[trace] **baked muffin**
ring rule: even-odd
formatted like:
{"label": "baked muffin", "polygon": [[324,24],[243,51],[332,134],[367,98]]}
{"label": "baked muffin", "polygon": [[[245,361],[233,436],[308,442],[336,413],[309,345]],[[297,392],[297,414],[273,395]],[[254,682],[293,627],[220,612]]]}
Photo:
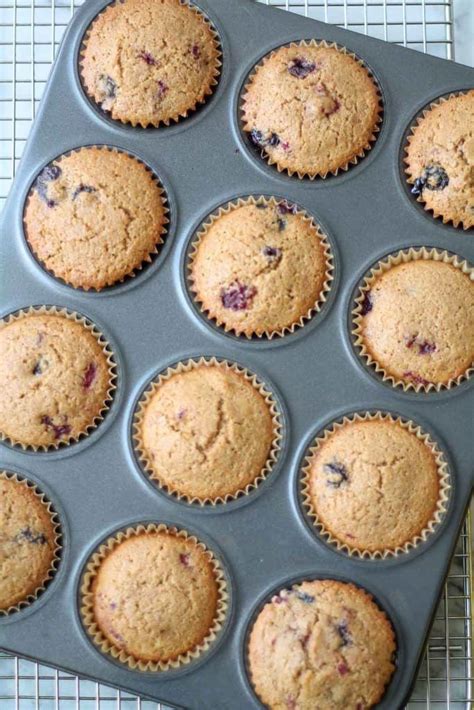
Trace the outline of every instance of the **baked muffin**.
{"label": "baked muffin", "polygon": [[103,147],[85,147],[53,162],[41,172],[31,190],[24,214],[25,233],[30,248],[40,262],[52,273],[74,287],[100,290],[121,281],[150,260],[163,240],[167,218],[162,188],[145,165],[129,155]]}
{"label": "baked muffin", "polygon": [[473,275],[456,266],[453,259],[447,261],[435,260],[435,253],[413,252],[409,260],[396,263],[397,259],[392,258],[367,279],[356,317],[357,342],[364,357],[395,384],[422,390],[450,386],[456,379],[464,377],[474,360],[474,286]]}
{"label": "baked muffin", "polygon": [[411,191],[427,210],[432,210],[435,217],[441,217],[445,223],[452,222],[455,227],[462,226],[466,229],[474,227],[474,89],[465,94],[451,95],[447,100],[443,99],[429,107],[413,128],[406,147],[406,158],[408,181],[412,186]]}
{"label": "baked muffin", "polygon": [[90,581],[91,598],[89,602],[92,617],[86,621],[86,628],[93,622],[95,637],[104,651],[114,651],[122,661],[133,664],[166,663],[183,659],[186,654],[203,649],[215,634],[221,600],[221,585],[212,555],[193,538],[184,537],[170,529],[143,529],[110,546]]}
{"label": "baked muffin", "polygon": [[283,46],[267,55],[254,71],[244,89],[242,113],[243,127],[251,142],[268,162],[291,174],[313,177],[326,175],[346,168],[369,149],[380,120],[381,111],[377,86],[365,67],[351,55],[336,47],[314,42]]}
{"label": "baked muffin", "polygon": [[261,481],[273,463],[279,433],[274,405],[268,393],[245,373],[217,361],[192,362],[167,372],[155,382],[140,403],[135,420],[135,438],[141,462],[151,478],[168,491],[191,500],[210,502],[235,496]]}
{"label": "baked muffin", "polygon": [[49,505],[37,490],[11,474],[0,473],[0,615],[20,603],[32,600],[42,588],[53,572],[53,565],[57,556],[58,540],[53,514]]}
{"label": "baked muffin", "polygon": [[366,592],[350,584],[332,580],[305,581],[277,594],[261,610],[251,631],[248,648],[248,662],[251,681],[258,696],[264,705],[271,710],[368,710],[380,701],[394,671],[395,635],[389,620]]}
{"label": "baked muffin", "polygon": [[91,24],[85,36],[81,60],[81,73],[86,93],[115,119],[144,127],[178,120],[201,103],[213,92],[220,69],[220,53],[216,32],[204,16],[191,4],[177,0],[126,0],[107,6]]}
{"label": "baked muffin", "polygon": [[319,308],[329,287],[332,262],[327,241],[313,221],[288,201],[265,200],[260,197],[257,203],[253,200],[231,204],[205,225],[197,240],[194,253],[191,258],[190,273],[191,287],[203,311],[219,325],[238,334],[272,337],[294,329]]}
{"label": "baked muffin", "polygon": [[45,449],[73,441],[97,423],[110,398],[111,382],[114,377],[105,344],[93,330],[82,321],[75,320],[62,312],[42,309],[30,311],[0,322],[0,432],[1,436],[24,447],[41,448]]}
{"label": "baked muffin", "polygon": [[305,503],[323,533],[339,546],[352,551],[375,553],[393,552],[418,542],[429,533],[439,519],[440,511],[446,509],[441,499],[445,497],[445,471],[438,462],[439,453],[432,442],[423,436],[421,430],[380,414],[378,418],[354,418],[332,427],[318,440],[304,467]]}

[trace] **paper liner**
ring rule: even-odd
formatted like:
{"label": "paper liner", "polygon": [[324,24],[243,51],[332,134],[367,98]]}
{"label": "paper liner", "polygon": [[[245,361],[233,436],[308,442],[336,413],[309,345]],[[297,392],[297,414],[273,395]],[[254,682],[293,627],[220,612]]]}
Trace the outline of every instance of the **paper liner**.
{"label": "paper liner", "polygon": [[56,279],[76,290],[88,292],[98,292],[115,287],[123,282],[136,277],[143,269],[145,265],[152,262],[157,256],[161,247],[164,243],[168,230],[169,219],[167,216],[170,210],[167,195],[158,175],[141,159],[125,150],[102,144],[92,144],[67,151],[51,161],[43,168],[53,164],[59,164],[64,158],[87,149],[95,149],[124,154],[142,165],[150,176],[158,189],[163,208],[163,223],[154,247],[143,261],[111,284],[107,284],[100,288],[83,286],[77,286],[47,266],[40,259],[33,248],[28,238],[28,228],[25,218],[26,210],[32,196],[36,190],[36,182],[39,172],[32,184],[25,201],[23,209],[23,229],[28,248],[35,259],[46,272]]}
{"label": "paper liner", "polygon": [[[411,124],[404,148],[405,157],[403,161],[408,167],[403,170],[407,176],[407,182],[410,186],[414,184],[417,176],[413,175],[409,166],[408,148],[414,134],[418,128],[422,125],[425,118],[434,108],[445,103],[450,99],[463,95],[468,95],[469,91],[458,91],[440,97],[432,102],[419,113],[413,123]],[[460,227],[465,231],[473,228],[468,225],[464,225],[462,220],[455,221],[453,218],[448,217],[437,211],[435,207],[428,206],[423,198],[423,193],[416,197],[412,197],[423,206],[424,210],[431,213],[434,218],[442,220],[443,224],[451,224],[456,228]]]}
{"label": "paper liner", "polygon": [[53,525],[55,550],[51,564],[40,586],[37,587],[33,593],[29,595],[23,600],[5,609],[0,608],[0,618],[19,611],[31,605],[46,589],[47,584],[54,576],[57,573],[62,551],[60,521],[57,513],[52,504],[46,496],[37,486],[33,481],[15,473],[4,470],[0,470],[0,479],[12,480],[30,490],[40,501],[49,515]]}
{"label": "paper liner", "polygon": [[[80,615],[87,634],[99,650],[126,665],[133,670],[156,672],[179,668],[188,664],[195,660],[208,650],[216,640],[219,633],[223,627],[226,618],[228,607],[228,595],[226,578],[221,564],[205,544],[185,530],[163,524],[151,524],[141,524],[121,530],[109,537],[91,556],[82,575],[80,587]],[[207,636],[196,646],[185,653],[179,654],[176,658],[165,661],[146,661],[138,660],[127,652],[114,646],[102,632],[95,621],[93,609],[93,583],[101,564],[110,552],[126,539],[135,536],[165,531],[169,535],[178,536],[191,541],[205,553],[212,565],[218,590],[218,598],[215,618]]]}
{"label": "paper liner", "polygon": [[314,305],[295,322],[278,330],[265,330],[261,332],[245,332],[228,325],[214,313],[204,307],[203,302],[194,286],[192,271],[195,259],[201,242],[211,226],[224,215],[243,206],[264,204],[275,208],[283,200],[272,197],[258,196],[251,196],[230,201],[210,214],[201,225],[192,240],[186,267],[187,286],[202,314],[212,321],[226,333],[231,332],[240,337],[242,336],[250,340],[254,337],[271,339],[276,336],[282,337],[289,333],[293,333],[320,311],[327,300],[334,276],[334,260],[330,244],[326,235],[313,217],[295,203],[291,202],[297,211],[293,213],[299,215],[316,230],[319,239],[324,248],[324,253],[326,264],[326,276],[318,298]]}
{"label": "paper liner", "polygon": [[354,300],[355,306],[351,312],[352,324],[351,332],[355,346],[361,359],[365,360],[365,364],[375,371],[383,381],[389,382],[392,386],[402,388],[405,392],[413,390],[417,393],[424,392],[447,390],[469,378],[474,370],[474,363],[463,373],[457,377],[451,379],[446,383],[417,383],[401,380],[390,374],[375,360],[367,349],[364,343],[362,328],[363,318],[361,311],[366,292],[370,291],[376,278],[398,264],[422,259],[427,260],[442,261],[450,264],[457,268],[474,280],[474,268],[470,267],[467,261],[447,252],[432,248],[420,247],[422,248],[408,248],[389,255],[380,261],[367,272],[361,285],[358,289],[358,294]]}
{"label": "paper liner", "polygon": [[250,659],[250,641],[256,623],[265,607],[278,598],[286,599],[291,591],[306,583],[317,582],[324,582],[331,583],[339,587],[343,586],[348,589],[355,590],[369,602],[373,604],[381,615],[379,621],[383,621],[394,647],[391,660],[394,667],[391,676],[385,684],[375,702],[369,707],[374,708],[383,698],[394,676],[397,666],[397,660],[399,649],[397,634],[391,617],[385,609],[373,595],[364,587],[356,583],[343,579],[328,577],[320,577],[313,575],[307,575],[283,586],[279,586],[258,605],[254,610],[251,618],[247,625],[245,637],[244,654],[245,668],[248,681],[252,691],[265,708],[267,708],[261,696],[257,691],[252,672],[252,665]]}
{"label": "paper liner", "polygon": [[93,429],[97,428],[104,418],[111,405],[116,388],[117,372],[117,366],[111,346],[93,322],[81,314],[62,307],[41,305],[24,308],[9,314],[0,320],[0,327],[33,314],[40,315],[48,314],[61,316],[83,325],[86,330],[90,332],[101,346],[107,360],[109,375],[109,387],[102,407],[91,423],[78,434],[56,443],[39,445],[27,444],[6,435],[0,431],[0,440],[12,446],[19,446],[24,451],[44,452],[66,447],[89,435]]}
{"label": "paper liner", "polygon": [[[142,470],[148,475],[150,479],[167,493],[177,499],[190,504],[209,505],[214,507],[247,495],[261,484],[272,471],[281,450],[282,430],[281,414],[272,393],[266,387],[253,373],[235,363],[213,357],[209,358],[201,357],[197,360],[190,359],[169,367],[150,382],[138,401],[133,418],[133,444]],[[274,437],[268,458],[259,474],[246,487],[235,492],[213,498],[207,497],[203,498],[192,496],[176,491],[158,477],[148,457],[141,436],[141,425],[145,411],[150,401],[160,385],[178,373],[187,372],[199,366],[218,367],[238,373],[244,377],[261,394],[267,405],[272,416]]]}
{"label": "paper liner", "polygon": [[[443,520],[447,510],[451,487],[451,479],[447,463],[443,453],[439,448],[437,443],[413,421],[394,416],[388,413],[377,411],[362,414],[355,413],[330,424],[321,434],[317,436],[305,457],[301,470],[300,479],[300,494],[305,511],[319,534],[326,542],[351,557],[374,560],[395,557],[408,552],[427,540]],[[437,464],[439,481],[439,498],[432,518],[420,532],[402,546],[374,551],[357,549],[339,541],[325,526],[320,520],[311,500],[310,476],[312,463],[319,448],[337,431],[350,424],[364,421],[380,421],[389,422],[400,425],[404,429],[413,434],[429,448]]]}
{"label": "paper liner", "polygon": [[107,12],[109,8],[122,3],[127,0],[114,0],[100,11],[90,23],[83,36],[79,53],[78,62],[79,75],[84,92],[91,102],[95,106],[104,114],[114,121],[135,127],[138,125],[144,128],[150,127],[169,126],[172,122],[176,123],[186,118],[207,101],[208,97],[214,93],[215,88],[218,84],[222,65],[222,52],[219,34],[211,21],[203,11],[195,5],[193,0],[179,0],[180,4],[188,6],[194,12],[199,15],[211,32],[215,53],[215,65],[213,69],[213,73],[208,86],[201,93],[195,101],[189,108],[182,112],[174,115],[165,120],[151,121],[145,122],[113,118],[110,110],[104,110],[89,92],[84,80],[82,63],[85,57],[85,51],[91,30],[98,17]]}
{"label": "paper liner", "polygon": [[247,135],[253,128],[245,121],[245,104],[247,96],[248,87],[252,84],[253,78],[258,70],[283,47],[317,47],[332,48],[353,58],[367,73],[374,83],[379,101],[377,114],[372,134],[365,145],[351,159],[334,170],[313,173],[295,170],[282,166],[262,149],[259,154],[268,164],[274,166],[280,172],[286,172],[290,177],[296,174],[299,179],[308,178],[312,180],[318,178],[325,179],[329,175],[337,176],[340,171],[347,171],[351,165],[357,164],[371,149],[377,138],[377,135],[380,131],[383,118],[383,101],[379,83],[373,73],[359,57],[345,47],[334,42],[313,39],[287,43],[281,45],[263,57],[252,69],[241,92],[240,103],[241,124],[244,131]]}

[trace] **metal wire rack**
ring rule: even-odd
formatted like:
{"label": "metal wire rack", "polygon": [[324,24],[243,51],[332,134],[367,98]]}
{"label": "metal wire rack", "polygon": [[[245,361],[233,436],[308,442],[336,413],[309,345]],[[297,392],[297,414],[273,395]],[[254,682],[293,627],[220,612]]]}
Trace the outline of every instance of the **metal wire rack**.
{"label": "metal wire rack", "polygon": [[[5,200],[47,80],[49,71],[68,21],[84,0],[0,0],[0,209]],[[465,710],[472,707],[473,696],[472,605],[472,548],[471,525],[468,518],[459,540],[414,691],[406,710]],[[267,4],[368,34],[375,37],[450,59],[454,56],[452,0],[258,0]],[[116,690],[0,651],[0,710],[166,710],[165,706],[143,700]]]}

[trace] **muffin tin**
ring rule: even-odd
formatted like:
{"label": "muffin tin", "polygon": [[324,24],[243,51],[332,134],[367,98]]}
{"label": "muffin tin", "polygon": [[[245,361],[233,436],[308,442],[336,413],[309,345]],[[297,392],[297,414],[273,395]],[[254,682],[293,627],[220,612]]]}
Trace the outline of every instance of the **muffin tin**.
{"label": "muffin tin", "polygon": [[[374,261],[401,248],[423,245],[448,250],[474,262],[473,236],[432,218],[417,205],[406,189],[401,158],[404,136],[418,112],[438,96],[472,87],[474,75],[471,69],[245,0],[198,0],[220,34],[223,53],[222,73],[215,93],[199,111],[174,126],[152,129],[133,128],[112,121],[91,106],[81,87],[77,61],[82,35],[105,2],[90,0],[77,11],[64,39],[3,215],[0,241],[2,316],[29,305],[54,304],[85,314],[110,341],[118,364],[117,390],[109,412],[98,428],[85,440],[52,452],[29,453],[3,443],[0,450],[0,467],[30,477],[52,493],[64,530],[64,553],[58,573],[42,596],[27,608],[0,619],[0,645],[10,651],[180,707],[237,709],[262,707],[251,688],[246,674],[245,641],[254,613],[275,589],[304,578],[327,577],[352,581],[368,590],[391,618],[398,639],[397,670],[379,707],[394,710],[407,700],[473,486],[472,453],[472,378],[444,392],[416,393],[396,390],[367,369],[354,351],[350,317],[357,285]],[[132,671],[98,652],[86,637],[78,613],[79,584],[88,556],[107,535],[130,524],[152,521],[179,526],[195,534],[221,558],[230,586],[229,614],[218,644],[194,664],[159,674]],[[300,505],[298,480],[301,461],[313,437],[341,415],[368,410],[386,411],[415,421],[437,442],[448,460],[453,486],[446,518],[425,543],[393,560],[358,560],[332,549],[311,529]],[[189,505],[164,494],[142,476],[132,445],[132,419],[137,398],[154,375],[176,362],[201,355],[231,360],[254,372],[274,393],[281,408],[284,428],[279,460],[268,478],[246,497],[214,506]],[[188,246],[201,222],[220,204],[245,195],[274,195],[297,203],[315,217],[329,238],[335,258],[335,278],[322,312],[292,334],[270,340],[237,338],[210,324],[192,304],[185,273]],[[29,189],[39,171],[56,156],[82,145],[107,144],[139,156],[157,173],[167,192],[171,217],[165,247],[153,262],[133,279],[99,293],[76,291],[47,274],[31,255],[23,235],[22,212]],[[345,46],[365,62],[379,82],[384,104],[383,126],[373,147],[359,163],[335,177],[314,181],[293,179],[267,165],[248,145],[239,125],[239,94],[249,72],[265,53],[284,43],[312,37]]]}

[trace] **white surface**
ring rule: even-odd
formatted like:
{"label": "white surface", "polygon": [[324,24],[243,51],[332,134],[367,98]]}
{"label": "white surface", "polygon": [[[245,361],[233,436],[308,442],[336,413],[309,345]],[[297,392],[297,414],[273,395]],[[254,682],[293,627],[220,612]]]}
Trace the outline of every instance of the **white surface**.
{"label": "white surface", "polygon": [[470,66],[474,66],[474,0],[454,0],[454,27],[455,49],[455,60],[459,62]]}

